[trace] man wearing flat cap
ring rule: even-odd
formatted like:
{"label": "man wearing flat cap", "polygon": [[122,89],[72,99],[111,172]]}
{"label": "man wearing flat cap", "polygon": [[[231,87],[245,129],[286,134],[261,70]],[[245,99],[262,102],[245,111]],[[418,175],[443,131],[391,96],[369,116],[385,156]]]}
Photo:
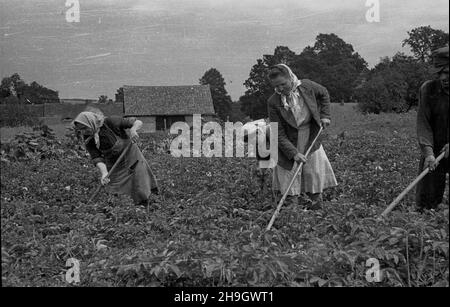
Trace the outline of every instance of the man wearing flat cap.
{"label": "man wearing flat cap", "polygon": [[[449,173],[449,164],[448,160],[449,150],[449,48],[446,47],[435,50],[432,55],[433,59],[432,73],[435,74],[435,80],[427,81],[421,86],[419,98],[419,105],[417,121],[417,130],[418,140],[422,153],[422,157],[420,163],[420,172],[429,167],[431,171],[417,186],[416,195],[416,204],[419,210],[430,209],[436,209],[443,199],[446,185],[446,174]],[[446,152],[445,158],[440,163],[436,163],[436,157],[444,151]]]}

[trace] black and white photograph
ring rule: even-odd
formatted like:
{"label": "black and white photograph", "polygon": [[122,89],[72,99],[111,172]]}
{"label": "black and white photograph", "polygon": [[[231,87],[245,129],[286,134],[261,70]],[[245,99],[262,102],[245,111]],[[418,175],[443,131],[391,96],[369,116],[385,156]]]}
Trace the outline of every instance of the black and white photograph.
{"label": "black and white photograph", "polygon": [[301,298],[298,288],[326,288],[449,287],[449,3],[445,0],[9,0],[0,0],[1,267],[2,287],[15,288],[147,288],[156,300],[175,305],[282,304],[293,290]]}

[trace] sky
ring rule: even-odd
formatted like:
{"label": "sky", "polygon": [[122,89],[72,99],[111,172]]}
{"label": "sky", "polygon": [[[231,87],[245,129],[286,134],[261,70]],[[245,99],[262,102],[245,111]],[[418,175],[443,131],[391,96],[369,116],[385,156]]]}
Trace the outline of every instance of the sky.
{"label": "sky", "polygon": [[447,0],[380,0],[380,22],[369,23],[366,19],[366,0],[156,0],[80,0],[80,21],[71,23],[66,21],[66,0],[0,0],[0,78],[17,73],[28,83],[35,82],[58,91],[60,98],[86,98],[95,99],[104,94],[113,99],[117,89],[124,85],[196,85],[206,70],[213,67],[221,72],[226,82],[226,88],[234,101],[246,92],[243,84],[256,60],[266,54],[272,54],[276,46],[287,46],[296,53],[300,53],[306,46],[313,45],[318,33],[335,33],[354,47],[371,66],[375,65],[382,56],[393,56],[398,50],[409,54],[409,49],[400,43],[407,37],[407,31],[419,26],[430,25],[434,28],[449,31],[449,4]]}

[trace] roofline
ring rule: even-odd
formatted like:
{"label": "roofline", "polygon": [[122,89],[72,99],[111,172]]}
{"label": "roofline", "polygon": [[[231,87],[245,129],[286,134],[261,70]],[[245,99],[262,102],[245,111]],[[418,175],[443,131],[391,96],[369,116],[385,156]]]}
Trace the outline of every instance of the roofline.
{"label": "roofline", "polygon": [[192,84],[190,85],[125,85],[121,86],[124,88],[127,87],[210,87],[210,85],[208,84],[204,85],[198,84],[192,85]]}
{"label": "roofline", "polygon": [[85,100],[83,101],[88,100],[96,100],[97,102],[98,98],[58,98],[61,100]]}
{"label": "roofline", "polygon": [[[141,117],[161,116],[193,116],[194,114],[161,114],[143,115],[125,114],[124,115],[124,116]],[[211,113],[195,113],[195,114],[206,115],[213,116],[217,116],[217,114]]]}

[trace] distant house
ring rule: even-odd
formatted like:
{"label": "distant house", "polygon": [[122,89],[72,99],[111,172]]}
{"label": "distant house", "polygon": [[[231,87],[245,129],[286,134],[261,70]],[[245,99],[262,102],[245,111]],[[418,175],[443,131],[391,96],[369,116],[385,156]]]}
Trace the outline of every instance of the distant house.
{"label": "distant house", "polygon": [[124,96],[124,115],[127,117],[131,116],[139,118],[144,124],[142,128],[144,132],[153,132],[157,130],[163,130],[170,129],[171,125],[176,122],[182,121],[186,122],[190,125],[192,125],[193,114],[200,114],[205,118],[210,118],[216,115],[214,109],[210,88],[209,85],[194,85],[190,86],[123,86]]}

